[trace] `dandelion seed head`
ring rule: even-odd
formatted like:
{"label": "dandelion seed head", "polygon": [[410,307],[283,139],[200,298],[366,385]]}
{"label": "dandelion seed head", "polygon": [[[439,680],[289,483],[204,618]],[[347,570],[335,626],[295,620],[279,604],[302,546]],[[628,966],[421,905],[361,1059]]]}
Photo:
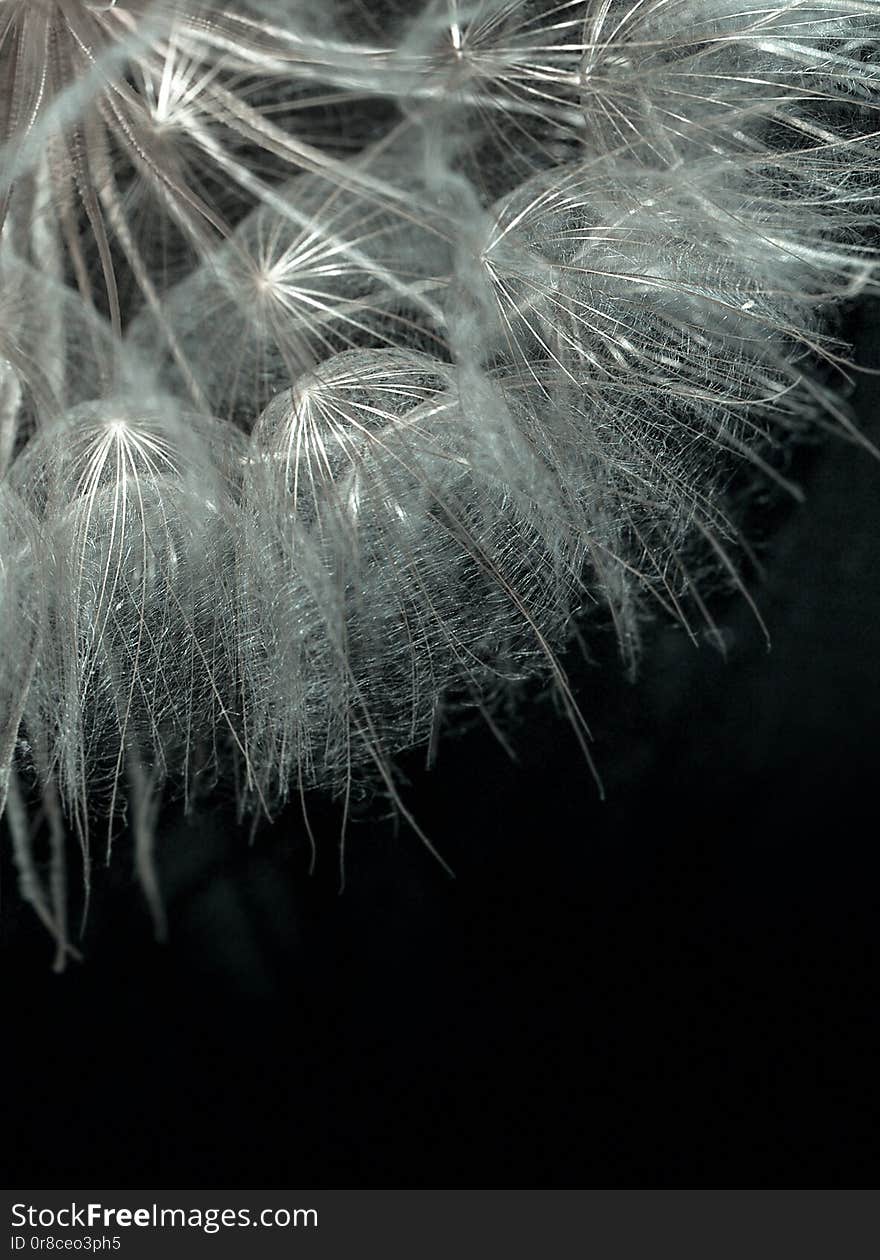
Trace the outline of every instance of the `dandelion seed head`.
{"label": "dandelion seed head", "polygon": [[[791,443],[830,428],[863,443],[845,408],[849,366],[833,312],[876,286],[879,0],[792,0],[743,6],[732,0],[315,0],[0,1],[0,642],[0,784],[23,894],[55,940],[57,966],[71,955],[65,827],[77,837],[87,902],[95,851],[110,849],[130,821],[137,870],[158,926],[164,923],[153,857],[158,803],[175,794],[188,807],[214,788],[234,797],[240,814],[263,818],[312,787],[339,796],[346,824],[352,795],[379,787],[434,852],[397,783],[395,757],[438,738],[441,724],[477,712],[494,725],[523,678],[549,676],[590,765],[589,735],[559,660],[573,632],[611,621],[629,672],[653,617],[674,617],[694,641],[713,635],[712,587],[741,590],[739,500],[765,484],[797,497],[785,466]],[[33,857],[35,819],[50,819],[51,888]]]}

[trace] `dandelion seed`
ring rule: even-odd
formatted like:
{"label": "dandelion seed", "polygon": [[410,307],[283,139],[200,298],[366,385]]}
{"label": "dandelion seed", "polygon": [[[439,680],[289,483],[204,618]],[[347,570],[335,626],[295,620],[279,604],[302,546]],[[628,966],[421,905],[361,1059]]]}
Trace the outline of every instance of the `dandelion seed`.
{"label": "dandelion seed", "polygon": [[[847,3],[795,0],[791,3],[742,5],[733,0],[624,0],[585,6],[584,53],[579,72],[588,131],[596,148],[628,153],[650,164],[674,165],[708,153],[729,159],[800,149],[803,166],[809,166],[813,149],[851,148],[854,122],[867,138],[876,128],[877,69],[866,53],[880,30],[880,9],[874,1]],[[868,113],[834,117],[831,107],[869,105]]]}
{"label": "dandelion seed", "polygon": [[[32,732],[34,770],[46,781],[57,781],[62,800],[82,843],[87,871],[95,817],[104,817],[108,850],[125,799],[120,797],[124,778],[135,778],[141,798],[149,782],[158,787],[172,774],[178,783],[209,766],[198,762],[206,731],[214,743],[239,739],[230,711],[229,655],[224,650],[224,562],[229,565],[230,545],[223,513],[207,505],[227,502],[236,441],[216,425],[179,412],[168,402],[133,409],[130,403],[109,400],[75,409],[33,441],[13,469],[13,483],[37,512],[45,541],[43,561],[47,586],[45,625],[25,715],[25,726]],[[147,826],[144,803],[137,804],[142,829]]]}
{"label": "dandelion seed", "polygon": [[[443,341],[443,316],[436,297],[445,284],[450,264],[448,246],[439,231],[426,227],[416,212],[411,219],[398,206],[376,205],[324,176],[303,176],[273,193],[245,220],[229,243],[167,297],[162,315],[180,355],[169,357],[168,382],[247,428],[271,398],[329,355],[359,344],[388,345]],[[135,346],[162,348],[162,333],[150,319],[135,324],[130,340]]]}

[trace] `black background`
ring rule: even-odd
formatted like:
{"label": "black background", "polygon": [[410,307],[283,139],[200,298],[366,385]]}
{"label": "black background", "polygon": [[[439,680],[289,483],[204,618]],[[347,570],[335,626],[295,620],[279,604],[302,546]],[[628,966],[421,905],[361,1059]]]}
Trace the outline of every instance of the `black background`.
{"label": "black background", "polygon": [[[350,828],[345,895],[339,896],[332,807],[315,804],[315,825],[323,837],[314,877],[297,809],[249,843],[224,808],[164,822],[160,853],[172,931],[168,945],[156,946],[123,844],[97,903],[85,963],[53,976],[50,943],[18,902],[8,852],[3,857],[3,1184],[25,1188],[520,1186],[872,1186],[880,1173],[877,792],[880,709],[880,464],[855,446],[835,440],[796,459],[808,506],[782,513],[756,596],[773,638],[771,653],[742,600],[718,609],[729,647],[726,661],[707,643],[697,651],[679,630],[658,626],[635,685],[625,681],[600,643],[597,664],[571,663],[574,685],[592,729],[608,799],[601,802],[571,733],[548,699],[524,700],[511,732],[515,763],[484,730],[446,739],[434,771],[407,763],[406,799],[458,875],[452,882],[413,836],[370,813]],[[875,307],[852,318],[860,363],[879,365]],[[862,378],[855,399],[863,430],[876,434],[880,380]]]}

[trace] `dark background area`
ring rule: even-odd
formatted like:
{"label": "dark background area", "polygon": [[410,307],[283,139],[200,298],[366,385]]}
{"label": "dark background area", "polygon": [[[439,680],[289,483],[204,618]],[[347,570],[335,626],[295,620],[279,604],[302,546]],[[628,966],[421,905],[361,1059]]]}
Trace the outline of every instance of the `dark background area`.
{"label": "dark background area", "polygon": [[[717,609],[729,648],[725,661],[708,643],[696,650],[677,628],[658,626],[635,684],[623,680],[612,659],[570,665],[607,791],[602,803],[571,733],[549,699],[524,702],[510,733],[519,758],[513,763],[485,729],[447,738],[431,773],[413,758],[404,797],[458,875],[451,881],[412,835],[370,811],[350,827],[345,894],[339,896],[333,808],[314,806],[322,843],[313,877],[298,809],[249,842],[221,805],[186,822],[169,814],[160,846],[172,936],[158,947],[122,845],[99,898],[84,963],[52,975],[50,943],[17,898],[8,851],[3,858],[2,1183],[11,1188],[220,1188],[434,1186],[871,1186],[880,1175],[877,792],[880,708],[880,462],[838,440],[795,457],[808,505],[782,513],[756,596],[774,640],[771,653],[743,600]],[[876,307],[853,317],[859,362],[880,365]],[[864,431],[879,433],[880,379],[862,377],[855,400]]]}

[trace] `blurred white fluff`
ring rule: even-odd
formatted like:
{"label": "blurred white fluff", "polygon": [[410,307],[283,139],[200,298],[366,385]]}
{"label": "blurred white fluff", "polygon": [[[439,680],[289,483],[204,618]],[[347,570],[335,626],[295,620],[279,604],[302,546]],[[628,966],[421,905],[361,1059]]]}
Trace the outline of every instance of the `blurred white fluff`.
{"label": "blurred white fluff", "polygon": [[[74,913],[87,907],[93,860],[129,822],[137,869],[159,930],[165,927],[153,853],[162,798],[224,791],[251,817],[269,816],[292,794],[316,788],[339,794],[346,819],[353,789],[379,784],[430,847],[396,785],[395,754],[435,740],[455,713],[481,712],[494,729],[515,682],[542,672],[553,681],[589,760],[588,734],[557,657],[576,626],[603,616],[614,622],[625,666],[635,667],[645,620],[662,608],[697,637],[707,578],[739,586],[731,477],[787,483],[779,449],[807,432],[833,427],[860,441],[834,384],[845,379],[846,349],[836,338],[834,305],[876,287],[880,0],[822,0],[745,6],[726,0],[336,0],[209,2],[205,0],[0,0],[0,783],[21,892],[54,937],[58,967],[75,952]],[[79,841],[85,898],[68,879],[67,832]]]}

